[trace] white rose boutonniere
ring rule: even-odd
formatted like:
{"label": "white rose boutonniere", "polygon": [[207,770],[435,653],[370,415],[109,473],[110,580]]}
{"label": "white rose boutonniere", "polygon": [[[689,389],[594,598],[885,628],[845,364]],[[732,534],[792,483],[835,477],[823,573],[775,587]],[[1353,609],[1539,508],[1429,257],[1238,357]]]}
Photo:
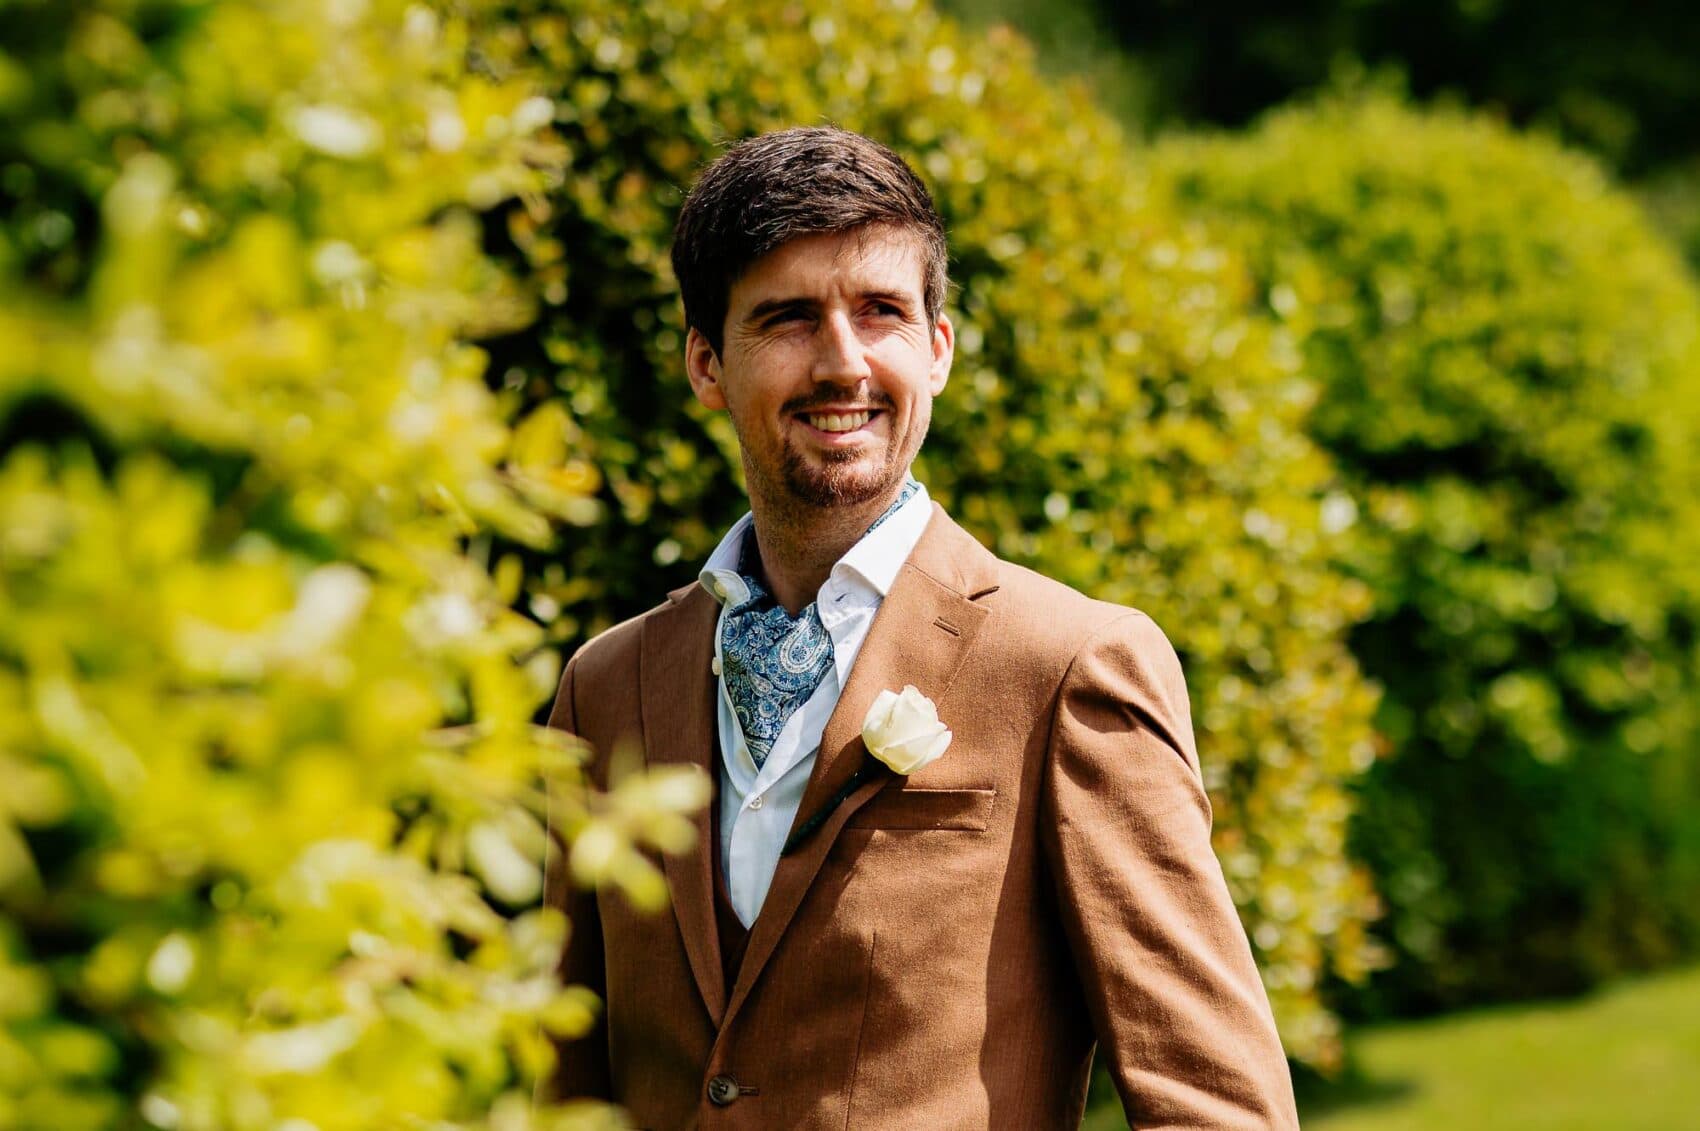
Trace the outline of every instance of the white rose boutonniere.
{"label": "white rose boutonniere", "polygon": [[862,730],[864,743],[871,754],[898,775],[910,775],[934,761],[944,753],[952,741],[952,732],[940,722],[934,703],[911,685],[906,685],[901,692],[882,690],[866,714]]}
{"label": "white rose boutonniere", "polygon": [[[953,733],[939,721],[935,705],[912,685],[906,685],[901,692],[881,691],[864,718],[862,737],[869,754],[898,775],[909,775],[939,758],[951,743]],[[842,787],[812,816],[798,822],[782,848],[781,856],[789,855],[798,849],[848,797],[878,773],[877,766],[864,762]]]}

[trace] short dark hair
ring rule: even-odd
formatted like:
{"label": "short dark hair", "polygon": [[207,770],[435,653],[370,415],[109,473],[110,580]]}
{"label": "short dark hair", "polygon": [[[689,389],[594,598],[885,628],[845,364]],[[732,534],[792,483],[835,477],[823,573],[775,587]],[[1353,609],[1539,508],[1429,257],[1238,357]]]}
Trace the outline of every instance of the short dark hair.
{"label": "short dark hair", "polygon": [[947,271],[944,224],[925,185],[901,157],[887,147],[854,132],[831,126],[791,128],[739,141],[706,169],[684,202],[675,230],[671,261],[681,289],[687,324],[702,333],[718,356],[720,352],[731,287],[756,260],[795,238],[884,225],[912,234],[920,241],[924,258],[924,301],[929,322],[935,324],[945,299]]}

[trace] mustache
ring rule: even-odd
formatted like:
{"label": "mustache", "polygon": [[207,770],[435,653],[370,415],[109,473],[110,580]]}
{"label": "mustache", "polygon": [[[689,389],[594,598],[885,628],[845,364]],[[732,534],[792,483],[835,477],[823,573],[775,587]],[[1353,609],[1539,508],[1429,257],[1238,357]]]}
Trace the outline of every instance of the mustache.
{"label": "mustache", "polygon": [[827,387],[819,392],[796,398],[785,403],[782,410],[788,416],[850,400],[881,410],[894,409],[895,401],[889,394],[880,393],[858,398],[848,390]]}

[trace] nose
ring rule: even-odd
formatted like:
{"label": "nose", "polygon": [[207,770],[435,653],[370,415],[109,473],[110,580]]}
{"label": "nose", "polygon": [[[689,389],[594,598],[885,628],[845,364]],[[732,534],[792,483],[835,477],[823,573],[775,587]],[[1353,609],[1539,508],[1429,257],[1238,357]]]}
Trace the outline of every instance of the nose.
{"label": "nose", "polygon": [[872,371],[866,360],[863,344],[848,312],[833,311],[821,320],[818,332],[812,376],[815,381],[825,383],[854,383],[870,378]]}

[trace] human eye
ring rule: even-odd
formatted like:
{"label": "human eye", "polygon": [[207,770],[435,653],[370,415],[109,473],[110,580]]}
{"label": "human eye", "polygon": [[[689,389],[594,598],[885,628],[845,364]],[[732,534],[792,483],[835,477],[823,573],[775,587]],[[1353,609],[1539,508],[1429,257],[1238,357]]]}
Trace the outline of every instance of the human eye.
{"label": "human eye", "polygon": [[790,306],[781,308],[769,314],[762,320],[761,325],[764,329],[773,329],[805,321],[808,317],[808,313],[800,306]]}

